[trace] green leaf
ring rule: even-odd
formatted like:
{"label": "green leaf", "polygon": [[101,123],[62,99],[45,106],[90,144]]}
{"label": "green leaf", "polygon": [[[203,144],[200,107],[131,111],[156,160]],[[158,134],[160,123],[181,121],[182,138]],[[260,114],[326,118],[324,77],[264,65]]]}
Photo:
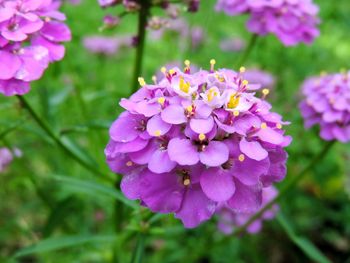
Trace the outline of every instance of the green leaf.
{"label": "green leaf", "polygon": [[297,235],[294,230],[292,225],[287,219],[280,211],[276,218],[289,237],[295,245],[299,247],[305,254],[307,256],[312,260],[319,263],[331,263],[331,261],[313,244],[310,240],[305,237]]}
{"label": "green leaf", "polygon": [[68,236],[53,238],[46,239],[39,242],[31,246],[22,249],[17,252],[14,256],[16,258],[34,254],[52,251],[58,250],[60,249],[72,247],[88,243],[113,242],[118,238],[114,235],[75,235],[73,236]]}
{"label": "green leaf", "polygon": [[92,165],[93,166],[98,167],[98,165],[96,161],[84,150],[81,147],[68,137],[63,136],[62,135],[61,140],[67,148],[81,159],[84,160],[85,163],[88,163]]}
{"label": "green leaf", "polygon": [[137,206],[136,203],[129,200],[125,198],[121,192],[113,188],[99,183],[94,181],[89,181],[85,179],[83,180],[75,178],[64,176],[58,175],[54,175],[54,179],[62,183],[65,183],[76,191],[79,192],[95,196],[100,196],[100,194],[105,194],[105,195],[116,199],[120,201],[131,208],[136,209],[138,208],[138,204]]}

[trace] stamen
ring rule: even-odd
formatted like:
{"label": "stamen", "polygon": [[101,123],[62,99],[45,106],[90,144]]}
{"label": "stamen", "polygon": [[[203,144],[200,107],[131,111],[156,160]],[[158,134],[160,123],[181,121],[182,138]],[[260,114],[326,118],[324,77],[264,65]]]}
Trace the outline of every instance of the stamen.
{"label": "stamen", "polygon": [[134,164],[133,163],[132,161],[128,161],[126,164],[126,166],[130,167]]}
{"label": "stamen", "polygon": [[278,129],[282,129],[282,125],[280,123],[276,123],[276,128]]}
{"label": "stamen", "polygon": [[216,62],[216,60],[215,59],[211,59],[210,62],[210,71],[212,72],[216,71],[214,69]]}
{"label": "stamen", "polygon": [[184,63],[186,67],[189,67],[190,65],[190,61],[189,60],[185,60]]}
{"label": "stamen", "polygon": [[244,154],[240,154],[238,158],[239,161],[242,162],[245,160],[245,155]]}
{"label": "stamen", "polygon": [[156,76],[152,76],[152,81],[155,83],[153,84],[157,84],[157,77]]}
{"label": "stamen", "polygon": [[187,112],[190,113],[193,111],[193,107],[190,105],[191,106],[187,106],[186,109]]}
{"label": "stamen", "polygon": [[175,70],[173,69],[171,69],[168,71],[170,75],[171,75],[175,74]]}
{"label": "stamen", "polygon": [[206,139],[206,135],[202,133],[200,133],[198,137],[200,141],[202,141]]}
{"label": "stamen", "polygon": [[145,78],[140,77],[139,76],[138,81],[140,85],[141,86],[145,86],[146,84],[145,80],[143,79]]}
{"label": "stamen", "polygon": [[155,136],[158,137],[161,135],[161,130],[156,130],[154,133]]}
{"label": "stamen", "polygon": [[180,90],[184,92],[184,93],[188,93],[190,88],[190,84],[189,82],[185,82],[183,77],[181,75],[180,79],[180,83],[179,84]]}
{"label": "stamen", "polygon": [[231,95],[230,99],[227,105],[228,108],[231,109],[232,109],[238,106],[240,99],[238,96],[237,98],[235,94],[233,95]]}
{"label": "stamen", "polygon": [[189,177],[187,176],[186,175],[183,179],[183,185],[185,186],[189,186],[191,183],[191,181]]}
{"label": "stamen", "polygon": [[239,116],[240,112],[239,114],[239,111],[235,110],[233,113],[233,114],[235,117]]}
{"label": "stamen", "polygon": [[165,98],[163,97],[159,97],[157,100],[157,102],[163,106],[165,102]]}
{"label": "stamen", "polygon": [[263,89],[262,92],[264,96],[267,96],[269,93],[270,92],[269,89]]}
{"label": "stamen", "polygon": [[242,83],[244,86],[248,85],[249,82],[247,80],[243,80]]}
{"label": "stamen", "polygon": [[246,68],[242,66],[241,68],[240,66],[240,70],[239,68],[240,73],[244,73],[246,70]]}
{"label": "stamen", "polygon": [[261,124],[261,129],[266,129],[267,128],[267,124],[264,122],[262,123]]}
{"label": "stamen", "polygon": [[167,69],[165,68],[167,67],[162,67],[161,70],[162,73],[165,74],[166,74]]}

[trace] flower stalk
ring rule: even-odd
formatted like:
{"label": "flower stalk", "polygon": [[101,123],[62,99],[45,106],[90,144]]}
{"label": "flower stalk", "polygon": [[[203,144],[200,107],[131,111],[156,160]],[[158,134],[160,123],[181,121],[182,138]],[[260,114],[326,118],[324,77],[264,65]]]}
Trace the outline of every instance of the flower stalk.
{"label": "flower stalk", "polygon": [[142,72],[143,60],[145,45],[146,34],[146,30],[147,22],[151,5],[148,0],[144,0],[140,2],[141,7],[138,14],[138,25],[137,42],[136,59],[135,57],[134,71],[132,81],[132,87],[131,92],[133,93],[137,91],[139,86],[138,79],[140,76]]}
{"label": "flower stalk", "polygon": [[246,62],[253,49],[256,44],[258,37],[258,35],[257,34],[253,34],[251,37],[247,47],[246,48],[242,56],[238,61],[237,67],[240,68],[238,67],[244,66],[244,65]]}

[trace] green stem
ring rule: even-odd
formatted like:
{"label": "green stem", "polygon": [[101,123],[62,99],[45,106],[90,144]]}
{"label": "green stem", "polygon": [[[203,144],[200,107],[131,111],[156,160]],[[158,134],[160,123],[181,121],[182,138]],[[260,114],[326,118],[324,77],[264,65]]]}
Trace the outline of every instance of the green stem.
{"label": "green stem", "polygon": [[24,96],[17,96],[19,95],[15,96],[18,98],[22,106],[24,107],[37,123],[46,133],[57,145],[61,148],[73,159],[88,170],[97,175],[101,175],[102,179],[107,180],[110,182],[112,179],[105,174],[100,171],[82,159],[68,148],[60,138],[59,136],[54,133],[54,132],[46,122],[42,119],[40,117],[34,110]]}
{"label": "green stem", "polygon": [[144,233],[140,233],[138,239],[131,261],[131,263],[141,263],[142,261],[144,251],[145,247],[145,235]]}
{"label": "green stem", "polygon": [[291,178],[280,190],[278,195],[264,206],[261,210],[250,218],[245,224],[238,228],[233,232],[233,235],[237,235],[240,234],[255,221],[260,218],[263,214],[275,204],[291,189],[314,167],[317,163],[323,159],[335,143],[335,141],[331,141],[326,144],[320,153],[314,157],[308,165],[296,176]]}
{"label": "green stem", "polygon": [[245,64],[254,47],[257,41],[258,37],[258,35],[257,34],[253,34],[251,37],[247,47],[246,48],[241,58],[240,58],[238,63],[237,64],[238,69],[239,67],[244,66],[244,62]]}
{"label": "green stem", "polygon": [[147,18],[148,20],[150,5],[149,0],[145,0],[141,1],[141,8],[139,12],[138,23],[137,45],[136,58],[135,57],[134,72],[132,82],[132,93],[136,92],[137,91],[139,86],[138,79],[142,73],[142,69],[144,52],[145,44],[146,32]]}

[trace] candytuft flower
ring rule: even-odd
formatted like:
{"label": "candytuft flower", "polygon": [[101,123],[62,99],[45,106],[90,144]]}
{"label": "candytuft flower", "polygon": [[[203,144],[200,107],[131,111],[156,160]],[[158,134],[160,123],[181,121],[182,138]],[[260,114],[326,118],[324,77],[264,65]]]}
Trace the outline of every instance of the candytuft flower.
{"label": "candytuft flower", "polygon": [[305,98],[300,104],[300,109],[305,121],[305,127],[309,128],[317,124],[320,126],[320,136],[326,140],[337,140],[345,143],[350,141],[350,71],[346,72],[333,74],[322,74],[318,77],[311,77],[305,81],[302,87],[302,92]]}
{"label": "candytuft flower", "polygon": [[50,63],[62,59],[64,55],[65,49],[60,43],[71,40],[71,34],[69,29],[63,22],[66,16],[58,11],[59,5],[59,1],[43,0],[29,0],[25,1],[19,0],[3,0],[0,4],[0,26],[0,92],[7,96],[17,95],[22,95],[28,92],[30,88],[30,82],[40,78]]}
{"label": "candytuft flower", "polygon": [[315,38],[319,35],[319,31],[317,27],[320,21],[318,17],[319,7],[310,0],[234,0],[218,0],[216,7],[216,11],[222,11],[231,16],[235,16],[241,14],[249,14],[250,18],[247,23],[248,30],[253,33],[260,35],[265,35],[269,33],[275,34],[285,46],[292,46],[302,42],[307,44],[311,44]]}
{"label": "candytuft flower", "polygon": [[122,99],[120,104],[125,110],[113,124],[110,129],[110,140],[105,150],[107,162],[114,172],[124,174],[120,188],[128,198],[141,200],[141,204],[155,212],[166,213],[174,213],[177,218],[181,219],[185,227],[194,227],[212,217],[218,205],[224,204],[238,213],[252,213],[262,208],[262,190],[285,177],[287,154],[284,149],[291,141],[290,136],[285,136],[282,126],[286,124],[278,114],[270,111],[271,105],[265,101],[266,93],[260,98],[251,90],[256,88],[256,84],[250,84],[244,78],[244,70],[243,66],[238,73],[227,69],[215,69],[216,60],[210,60],[210,71],[203,70],[193,73],[190,66],[190,61],[186,60],[184,71],[177,68],[162,68],[163,78],[153,78],[153,84],[148,84],[143,78],[139,78],[141,88],[128,99]]}

